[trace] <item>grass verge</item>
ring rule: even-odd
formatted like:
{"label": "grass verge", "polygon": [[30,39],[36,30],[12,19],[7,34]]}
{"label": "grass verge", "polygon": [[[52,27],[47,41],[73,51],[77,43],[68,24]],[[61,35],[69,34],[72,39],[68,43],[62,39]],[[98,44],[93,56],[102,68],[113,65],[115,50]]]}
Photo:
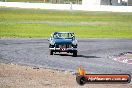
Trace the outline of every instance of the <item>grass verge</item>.
{"label": "grass verge", "polygon": [[47,38],[52,32],[59,31],[64,31],[75,32],[76,36],[80,38],[132,38],[132,24],[131,26],[132,20],[132,13],[126,13],[106,12],[98,12],[78,11],[64,11],[50,10],[32,9],[28,9],[12,8],[0,7],[0,37],[6,37],[33,38],[44,38],[42,37]]}

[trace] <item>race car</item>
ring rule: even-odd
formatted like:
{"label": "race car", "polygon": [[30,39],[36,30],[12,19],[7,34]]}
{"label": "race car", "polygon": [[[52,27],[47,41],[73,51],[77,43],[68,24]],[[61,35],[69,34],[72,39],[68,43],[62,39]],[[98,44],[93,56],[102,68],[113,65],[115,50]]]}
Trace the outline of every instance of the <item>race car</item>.
{"label": "race car", "polygon": [[57,52],[61,53],[59,52],[63,52],[72,53],[75,58],[77,55],[77,41],[75,37],[74,33],[70,32],[55,32],[53,33],[52,33],[50,38],[49,41],[49,45],[50,55],[53,55],[54,53],[55,51],[55,53]]}

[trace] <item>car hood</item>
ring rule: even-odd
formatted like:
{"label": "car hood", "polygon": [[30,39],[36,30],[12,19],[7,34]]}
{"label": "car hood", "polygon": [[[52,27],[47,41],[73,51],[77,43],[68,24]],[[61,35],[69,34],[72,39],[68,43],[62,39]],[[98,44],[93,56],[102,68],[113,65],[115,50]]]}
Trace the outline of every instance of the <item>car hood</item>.
{"label": "car hood", "polygon": [[54,40],[55,44],[72,44],[73,39],[54,39],[53,42]]}

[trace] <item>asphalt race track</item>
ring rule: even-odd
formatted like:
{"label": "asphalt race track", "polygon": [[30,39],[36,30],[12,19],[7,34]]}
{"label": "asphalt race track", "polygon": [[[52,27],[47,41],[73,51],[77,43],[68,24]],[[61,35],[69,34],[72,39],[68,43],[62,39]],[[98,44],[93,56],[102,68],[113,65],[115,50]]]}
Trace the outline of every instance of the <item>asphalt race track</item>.
{"label": "asphalt race track", "polygon": [[9,38],[3,38],[1,39],[0,40],[0,63],[12,63],[26,65],[31,65],[39,67],[49,68],[62,70],[76,72],[77,67],[81,65],[85,68],[88,73],[118,73],[116,74],[123,73],[132,74],[132,64],[124,63],[113,60],[113,56],[125,52],[132,52],[132,39],[78,39],[78,57],[72,57],[72,54],[61,53],[61,54],[58,53],[54,55],[49,55],[48,42],[48,40],[46,39],[29,39]]}

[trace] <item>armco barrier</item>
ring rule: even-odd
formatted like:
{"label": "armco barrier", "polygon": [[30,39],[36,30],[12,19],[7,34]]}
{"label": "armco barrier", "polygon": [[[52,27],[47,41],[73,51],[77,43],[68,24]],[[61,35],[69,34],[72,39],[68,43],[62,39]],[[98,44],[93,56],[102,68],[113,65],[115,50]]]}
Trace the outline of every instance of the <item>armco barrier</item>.
{"label": "armco barrier", "polygon": [[84,5],[70,4],[54,4],[40,3],[33,3],[19,2],[0,2],[0,6],[11,7],[26,8],[35,8],[44,9],[48,9],[63,10],[76,10],[91,11],[104,11],[119,12],[132,12],[132,6],[112,6],[98,5]]}

